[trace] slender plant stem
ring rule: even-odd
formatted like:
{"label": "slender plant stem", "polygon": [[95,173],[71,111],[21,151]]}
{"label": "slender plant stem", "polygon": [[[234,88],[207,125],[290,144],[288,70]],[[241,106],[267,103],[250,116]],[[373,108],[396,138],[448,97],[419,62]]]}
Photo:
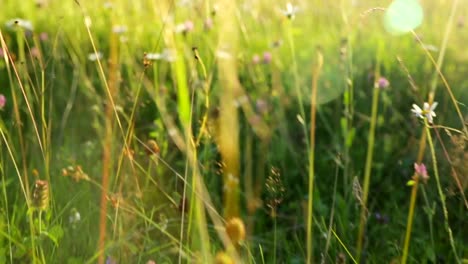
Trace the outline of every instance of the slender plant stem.
{"label": "slender plant stem", "polygon": [[311,117],[310,138],[309,161],[309,170],[308,193],[308,198],[307,221],[307,263],[312,263],[313,259],[312,235],[313,201],[314,182],[315,172],[314,168],[315,150],[315,135],[316,121],[317,99],[318,81],[320,72],[323,65],[323,55],[319,50],[317,53],[318,57],[317,64],[313,69],[312,75],[313,75],[312,91],[311,98]]}
{"label": "slender plant stem", "polygon": [[434,175],[436,179],[437,186],[439,197],[440,198],[443,210],[444,217],[445,227],[449,236],[450,243],[456,260],[456,263],[460,263],[459,257],[458,256],[453,238],[452,230],[451,230],[448,219],[448,212],[445,201],[445,196],[442,189],[439,176],[436,157],[435,150],[433,143],[432,138],[430,131],[430,127],[428,122],[426,118],[425,120],[426,132],[429,145],[431,153],[432,163],[433,165]]}
{"label": "slender plant stem", "polygon": [[277,209],[273,208],[273,212],[274,230],[274,239],[273,250],[274,248],[273,257],[273,263],[276,263],[277,249],[277,223],[276,210]]}
{"label": "slender plant stem", "polygon": [[361,198],[362,207],[361,205],[360,221],[358,234],[357,249],[357,261],[359,264],[363,245],[363,239],[365,227],[367,219],[367,203],[370,181],[371,172],[373,155],[374,144],[375,138],[375,131],[377,116],[378,109],[379,93],[380,89],[374,85],[372,107],[371,120],[369,132],[367,153],[366,160],[364,179],[363,190],[363,195]]}
{"label": "slender plant stem", "polygon": [[368,138],[368,144],[366,160],[364,176],[363,193],[361,200],[361,205],[360,222],[358,231],[357,250],[357,262],[360,263],[361,254],[363,246],[363,240],[367,218],[367,203],[370,181],[372,165],[375,136],[375,131],[377,120],[378,107],[380,87],[379,89],[378,84],[378,79],[380,75],[379,65],[380,53],[383,49],[383,45],[381,41],[378,49],[376,66],[374,74],[375,78],[373,89],[372,107],[371,114],[371,120]]}
{"label": "slender plant stem", "polygon": [[[406,228],[405,239],[403,249],[402,259],[401,260],[401,264],[405,264],[407,260],[410,241],[415,207],[419,182],[419,178],[417,175],[413,175],[414,183],[412,187],[411,195],[410,200],[410,205],[407,222]],[[426,130],[423,130],[422,133],[419,144],[419,151],[417,161],[417,163],[421,163],[423,158],[426,145]]]}

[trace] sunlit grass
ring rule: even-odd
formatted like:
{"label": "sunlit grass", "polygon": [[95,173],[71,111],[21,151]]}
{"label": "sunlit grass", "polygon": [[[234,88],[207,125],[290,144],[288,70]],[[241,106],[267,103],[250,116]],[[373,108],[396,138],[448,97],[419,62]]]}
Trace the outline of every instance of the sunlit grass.
{"label": "sunlit grass", "polygon": [[[21,3],[10,1],[2,4],[0,15],[0,112],[0,263],[339,263],[436,262],[457,263],[467,257],[466,234],[467,143],[468,55],[466,50],[468,6],[464,1],[420,1],[424,15],[421,24],[415,15],[409,24],[400,19],[391,25],[404,27],[397,37],[384,26],[388,1],[297,1],[293,2],[180,0],[152,1],[46,1]],[[433,125],[424,113],[413,117],[410,107],[438,101]],[[426,164],[429,179],[420,180],[413,164]],[[380,86],[380,76],[390,82]],[[419,1],[408,0],[416,9]]]}

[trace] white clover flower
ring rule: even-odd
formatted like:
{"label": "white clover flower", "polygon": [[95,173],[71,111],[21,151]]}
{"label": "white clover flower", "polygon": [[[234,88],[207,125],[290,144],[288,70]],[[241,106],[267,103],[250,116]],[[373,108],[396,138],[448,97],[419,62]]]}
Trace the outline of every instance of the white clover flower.
{"label": "white clover flower", "polygon": [[5,25],[9,28],[12,29],[16,26],[20,27],[26,30],[33,31],[33,26],[31,22],[30,21],[19,18],[15,18],[15,19],[8,20]]}
{"label": "white clover flower", "polygon": [[96,61],[97,60],[102,59],[103,55],[101,52],[96,52],[98,53],[92,53],[88,54],[88,60],[92,61]]}
{"label": "white clover flower", "polygon": [[281,10],[282,13],[289,19],[294,19],[296,14],[299,10],[300,9],[296,6],[293,6],[289,1],[286,6],[286,10]]}
{"label": "white clover flower", "polygon": [[73,226],[74,226],[79,222],[81,221],[81,216],[78,210],[74,208],[71,211],[69,218],[69,223]]}
{"label": "white clover flower", "polygon": [[112,9],[113,7],[113,3],[109,1],[106,1],[104,4],[104,8],[107,9]]}
{"label": "white clover flower", "polygon": [[114,25],[112,29],[113,33],[118,34],[122,34],[126,32],[127,32],[127,27],[123,25]]}
{"label": "white clover flower", "polygon": [[188,20],[183,23],[176,25],[175,30],[176,33],[187,33],[193,30],[194,28],[194,23],[190,20]]}
{"label": "white clover flower", "polygon": [[414,104],[412,106],[414,107],[411,110],[415,116],[416,116],[423,119],[426,118],[427,118],[428,122],[432,124],[433,122],[433,117],[437,116],[436,115],[436,113],[434,111],[438,104],[439,103],[435,102],[430,105],[429,103],[425,102],[423,105],[423,109],[421,109],[418,105]]}
{"label": "white clover flower", "polygon": [[176,57],[174,52],[169,49],[164,49],[162,53],[147,53],[145,56],[146,59],[151,60],[163,60],[169,62],[175,61]]}
{"label": "white clover flower", "polygon": [[233,56],[228,52],[223,50],[217,50],[216,53],[216,57],[220,59],[224,59],[229,60],[227,59],[232,59]]}

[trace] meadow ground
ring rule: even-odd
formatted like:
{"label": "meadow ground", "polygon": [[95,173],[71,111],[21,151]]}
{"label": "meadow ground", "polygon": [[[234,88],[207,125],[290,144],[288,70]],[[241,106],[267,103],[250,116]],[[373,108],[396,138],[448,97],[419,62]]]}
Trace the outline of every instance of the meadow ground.
{"label": "meadow ground", "polygon": [[468,185],[468,48],[468,2],[464,0],[387,0],[285,1],[175,0],[103,1],[73,0],[1,1],[0,10],[0,263],[379,263],[466,263],[468,259],[468,203],[465,195]]}

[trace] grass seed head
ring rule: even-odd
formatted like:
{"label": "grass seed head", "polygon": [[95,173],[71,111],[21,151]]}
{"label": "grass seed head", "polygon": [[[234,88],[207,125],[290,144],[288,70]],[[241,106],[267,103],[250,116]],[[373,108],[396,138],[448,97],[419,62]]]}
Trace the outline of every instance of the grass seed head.
{"label": "grass seed head", "polygon": [[227,253],[223,252],[218,252],[216,255],[215,259],[215,263],[218,264],[234,264],[234,262],[230,256]]}
{"label": "grass seed head", "polygon": [[229,220],[226,224],[226,231],[233,244],[238,244],[245,239],[246,234],[244,222],[239,218],[238,217],[234,217]]}
{"label": "grass seed head", "polygon": [[160,153],[160,149],[159,146],[155,140],[150,139],[150,140],[147,141],[146,146],[146,152],[149,156],[154,155],[156,155]]}
{"label": "grass seed head", "polygon": [[49,202],[49,189],[48,182],[43,180],[36,180],[34,188],[32,201],[35,208],[39,210],[46,210],[48,206]]}

